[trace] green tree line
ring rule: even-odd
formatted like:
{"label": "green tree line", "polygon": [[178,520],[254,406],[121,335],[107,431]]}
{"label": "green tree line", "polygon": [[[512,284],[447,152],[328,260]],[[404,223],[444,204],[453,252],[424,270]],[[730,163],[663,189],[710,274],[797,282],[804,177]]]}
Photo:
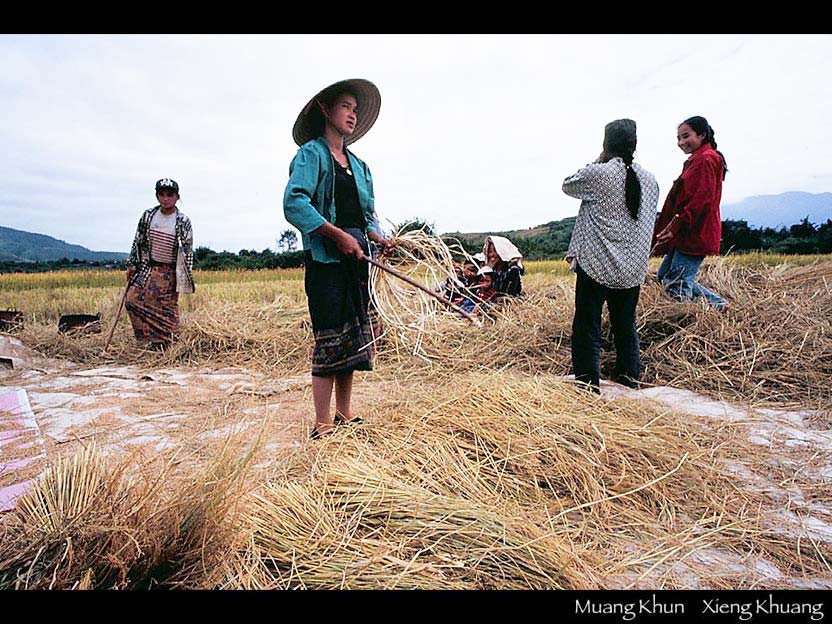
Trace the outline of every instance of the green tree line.
{"label": "green tree line", "polygon": [[[738,253],[758,251],[776,254],[832,254],[832,218],[819,225],[811,223],[807,217],[794,225],[778,228],[751,228],[745,220],[724,220],[720,253]],[[203,246],[194,249],[194,268],[201,270],[248,270],[302,267],[304,252],[297,250],[297,238],[288,230],[281,233],[277,252],[267,248],[261,251],[243,249],[236,253],[225,251],[217,252]],[[529,230],[517,230],[491,233],[511,239],[528,260],[561,259],[567,249],[576,218],[571,217],[548,223]],[[26,273],[63,270],[74,270],[94,268],[121,270],[126,269],[125,261],[88,261],[64,258],[56,261],[42,262],[0,262],[0,273],[22,272]],[[485,234],[454,234],[444,237],[457,239],[470,254],[481,252]],[[421,228],[433,233],[433,225],[419,219],[398,227],[403,230]]]}
{"label": "green tree line", "polygon": [[[789,227],[773,228],[752,228],[743,220],[726,220],[722,222],[723,226],[720,250],[722,254],[729,253],[766,252],[774,254],[832,254],[832,219],[820,225],[810,223],[808,217]],[[548,223],[533,229],[535,233],[545,227],[545,232],[532,234],[527,231],[519,230],[491,233],[509,238],[518,248],[526,260],[546,260],[562,258],[568,247],[576,217]],[[453,234],[470,254],[481,251],[485,235]]]}

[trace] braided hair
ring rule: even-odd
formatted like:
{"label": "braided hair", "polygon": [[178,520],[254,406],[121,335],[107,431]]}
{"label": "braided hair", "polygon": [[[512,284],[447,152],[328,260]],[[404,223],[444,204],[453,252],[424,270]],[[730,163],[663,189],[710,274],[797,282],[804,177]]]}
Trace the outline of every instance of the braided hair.
{"label": "braided hair", "polygon": [[698,135],[705,135],[704,142],[709,143],[714,150],[719,154],[723,162],[723,181],[728,171],[727,162],[723,154],[717,148],[717,144],[714,137],[715,134],[713,129],[709,124],[706,118],[699,116],[694,116],[685,120],[679,125],[686,124]]}
{"label": "braided hair", "polygon": [[637,219],[641,198],[641,184],[632,166],[633,158],[637,143],[636,130],[636,122],[630,119],[620,119],[608,123],[605,127],[604,141],[603,145],[605,154],[609,157],[621,157],[626,166],[625,199],[628,210],[633,219]]}

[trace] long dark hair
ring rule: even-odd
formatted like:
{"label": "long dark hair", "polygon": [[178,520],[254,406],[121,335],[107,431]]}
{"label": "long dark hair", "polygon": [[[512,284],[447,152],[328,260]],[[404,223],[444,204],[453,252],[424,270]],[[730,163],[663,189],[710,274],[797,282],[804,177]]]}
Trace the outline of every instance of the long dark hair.
{"label": "long dark hair", "polygon": [[717,148],[717,144],[714,137],[714,130],[709,124],[706,118],[699,116],[693,116],[683,121],[681,125],[686,124],[698,135],[705,135],[704,141],[710,144],[713,149],[719,154],[723,162],[723,181],[728,171],[727,162],[724,155]]}
{"label": "long dark hair", "polygon": [[608,123],[605,127],[604,141],[603,145],[605,154],[609,157],[621,157],[626,166],[625,199],[627,207],[632,218],[637,220],[641,198],[641,185],[636,174],[632,168],[633,158],[637,143],[636,128],[636,122],[630,119],[620,119]]}

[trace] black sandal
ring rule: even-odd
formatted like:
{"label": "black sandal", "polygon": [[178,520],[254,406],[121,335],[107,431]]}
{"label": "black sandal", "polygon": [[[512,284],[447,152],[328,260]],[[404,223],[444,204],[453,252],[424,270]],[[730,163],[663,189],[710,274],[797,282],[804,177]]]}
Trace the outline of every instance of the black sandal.
{"label": "black sandal", "polygon": [[342,417],[340,414],[336,413],[334,417],[334,422],[336,425],[349,424],[360,424],[364,422],[361,416],[357,416],[352,418],[348,420]]}
{"label": "black sandal", "polygon": [[325,433],[322,433],[317,430],[318,429],[314,427],[310,435],[310,439],[316,440],[333,434],[335,429],[331,429]]}

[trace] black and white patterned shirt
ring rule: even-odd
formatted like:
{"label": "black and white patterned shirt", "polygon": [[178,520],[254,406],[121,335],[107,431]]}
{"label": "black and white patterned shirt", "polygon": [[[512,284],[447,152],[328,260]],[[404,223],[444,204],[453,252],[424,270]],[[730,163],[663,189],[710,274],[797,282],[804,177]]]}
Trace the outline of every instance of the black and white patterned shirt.
{"label": "black and white patterned shirt", "polygon": [[656,217],[659,191],[655,176],[635,163],[631,165],[641,184],[641,200],[637,219],[633,219],[628,210],[625,200],[626,165],[619,156],[605,163],[596,162],[588,165],[563,181],[563,192],[582,201],[566,256],[567,262],[574,258],[582,269],[595,281],[610,288],[623,289],[637,286],[644,282],[647,273],[651,240]]}

